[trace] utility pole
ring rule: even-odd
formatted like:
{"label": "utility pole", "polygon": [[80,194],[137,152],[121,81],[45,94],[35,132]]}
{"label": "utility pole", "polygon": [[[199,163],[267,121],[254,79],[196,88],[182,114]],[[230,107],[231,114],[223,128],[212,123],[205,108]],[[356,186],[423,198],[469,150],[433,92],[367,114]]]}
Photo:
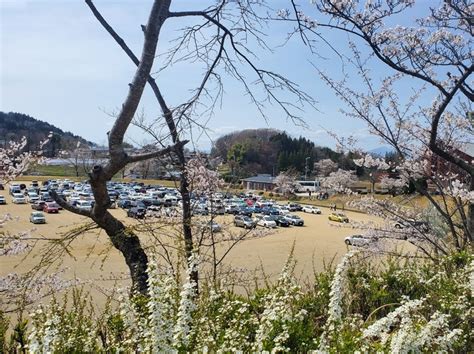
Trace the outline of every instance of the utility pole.
{"label": "utility pole", "polygon": [[310,157],[306,157],[305,160],[305,181],[308,180],[308,176],[309,168],[308,164]]}

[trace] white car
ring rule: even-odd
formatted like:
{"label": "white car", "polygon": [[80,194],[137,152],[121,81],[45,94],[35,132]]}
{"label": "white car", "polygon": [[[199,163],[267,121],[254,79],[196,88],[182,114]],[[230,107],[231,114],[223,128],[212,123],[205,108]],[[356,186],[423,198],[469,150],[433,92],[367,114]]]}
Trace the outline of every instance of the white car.
{"label": "white car", "polygon": [[29,192],[27,196],[29,203],[34,203],[40,200],[40,199],[37,193]]}
{"label": "white car", "polygon": [[2,195],[0,195],[0,204],[6,204],[6,200],[4,196]]}
{"label": "white car", "polygon": [[257,221],[257,225],[264,227],[270,228],[274,228],[278,225],[276,223],[271,216],[267,215],[265,216],[264,216]]}
{"label": "white car", "polygon": [[279,212],[280,215],[286,215],[290,213],[290,211],[288,207],[284,206],[275,206],[275,207]]}
{"label": "white car", "polygon": [[321,214],[321,210],[317,207],[309,205],[305,205],[307,206],[303,206],[302,211],[306,213],[319,214]]}
{"label": "white car", "polygon": [[22,193],[13,193],[12,198],[12,202],[15,204],[26,204],[26,199]]}
{"label": "white car", "polygon": [[351,235],[353,236],[346,237],[344,241],[348,246],[360,247],[364,247],[369,245],[374,239],[369,238],[363,235]]}

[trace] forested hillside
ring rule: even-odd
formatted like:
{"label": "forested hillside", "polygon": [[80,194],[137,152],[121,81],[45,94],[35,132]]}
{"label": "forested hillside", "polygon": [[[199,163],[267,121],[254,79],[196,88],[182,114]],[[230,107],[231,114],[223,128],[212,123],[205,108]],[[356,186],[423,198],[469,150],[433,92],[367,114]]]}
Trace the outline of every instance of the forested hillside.
{"label": "forested hillside", "polygon": [[212,157],[220,157],[224,162],[228,164],[233,175],[246,176],[258,173],[267,173],[274,174],[291,169],[304,174],[307,167],[309,175],[312,173],[314,162],[324,159],[330,159],[338,163],[341,168],[350,169],[355,169],[353,162],[348,157],[329,148],[318,146],[313,142],[303,137],[294,138],[283,132],[272,129],[249,129],[228,134],[217,139],[211,152]]}
{"label": "forested hillside", "polygon": [[91,146],[95,144],[69,132],[66,132],[46,122],[41,121],[27,115],[21,113],[11,112],[0,112],[0,145],[2,146],[7,142],[12,140],[16,141],[21,139],[24,135],[27,139],[27,143],[26,150],[36,150],[40,142],[46,138],[50,132],[54,133],[49,143],[46,147],[45,156],[51,157],[56,156],[59,150],[74,148],[79,140],[81,144]]}

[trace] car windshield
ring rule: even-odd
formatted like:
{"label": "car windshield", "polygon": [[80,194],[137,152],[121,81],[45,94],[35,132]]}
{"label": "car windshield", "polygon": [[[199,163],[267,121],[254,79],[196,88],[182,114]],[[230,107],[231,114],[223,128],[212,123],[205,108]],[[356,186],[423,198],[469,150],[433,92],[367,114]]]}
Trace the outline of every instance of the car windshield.
{"label": "car windshield", "polygon": [[38,217],[43,217],[43,214],[40,212],[36,212],[31,214],[33,215],[31,216]]}
{"label": "car windshield", "polygon": [[345,217],[345,214],[341,213],[336,214],[341,217]]}

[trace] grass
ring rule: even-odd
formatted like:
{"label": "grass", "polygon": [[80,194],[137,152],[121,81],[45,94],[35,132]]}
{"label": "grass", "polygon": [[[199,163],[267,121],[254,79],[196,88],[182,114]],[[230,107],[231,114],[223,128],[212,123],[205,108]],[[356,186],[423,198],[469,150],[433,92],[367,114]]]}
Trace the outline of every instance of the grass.
{"label": "grass", "polygon": [[[35,174],[33,177],[48,176],[71,178],[71,176],[76,176],[76,171],[72,166],[58,165],[35,165],[27,174]],[[84,169],[79,169],[79,177],[86,178],[87,175]]]}

